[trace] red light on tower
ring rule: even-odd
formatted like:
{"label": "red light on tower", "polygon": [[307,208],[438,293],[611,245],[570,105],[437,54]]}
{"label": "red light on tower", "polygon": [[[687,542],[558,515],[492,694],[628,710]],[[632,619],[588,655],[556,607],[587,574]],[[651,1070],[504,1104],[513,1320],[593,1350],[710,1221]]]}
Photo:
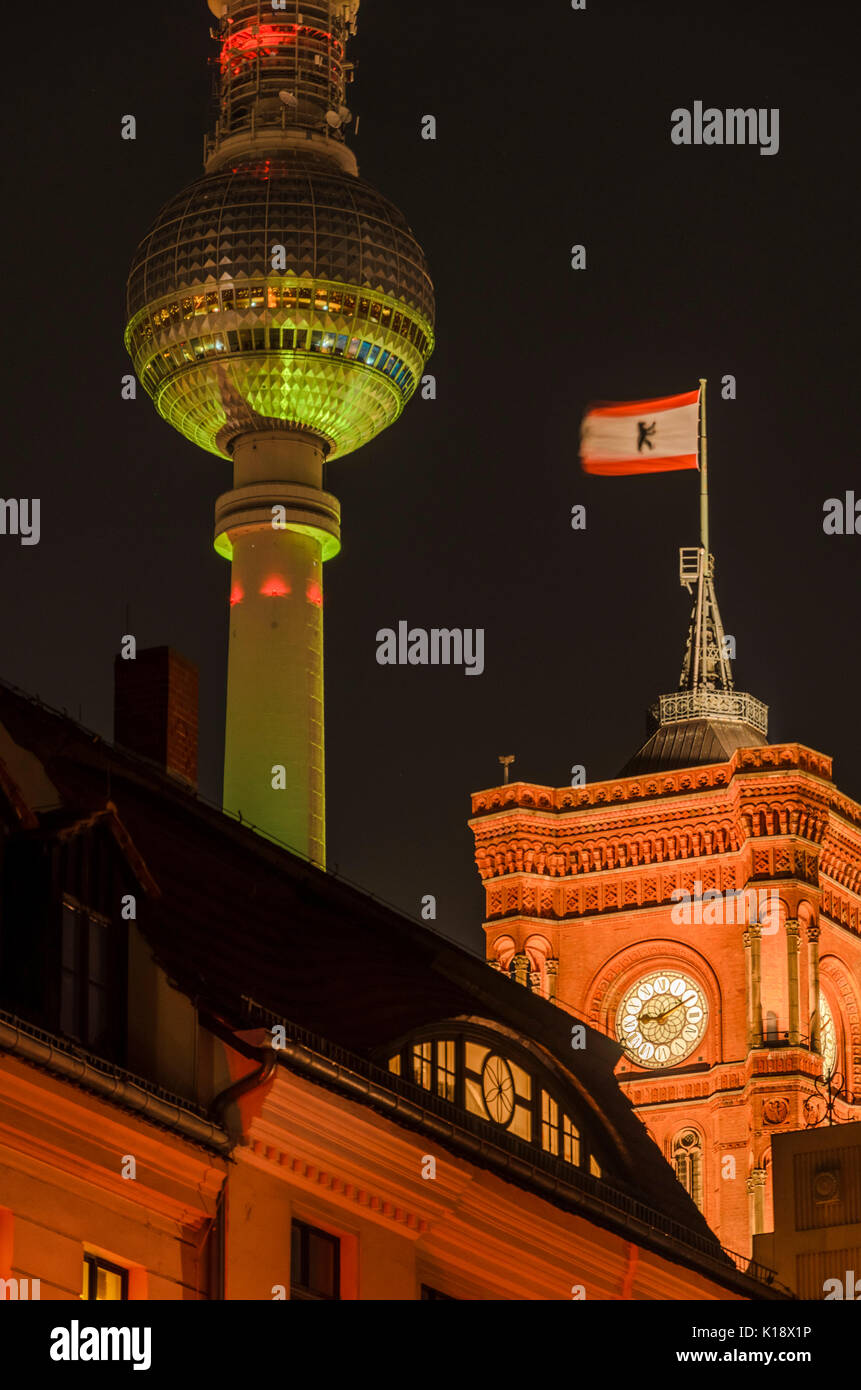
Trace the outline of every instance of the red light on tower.
{"label": "red light on tower", "polygon": [[244,597],[244,593],[241,587],[237,582],[232,587],[230,595],[230,606],[232,607],[240,603]]}
{"label": "red light on tower", "polygon": [[265,596],[276,598],[288,596],[291,592],[291,587],[283,577],[278,575],[273,575],[266,579],[260,589],[260,593]]}
{"label": "red light on tower", "polygon": [[315,581],[311,581],[308,586],[306,591],[306,595],[309,601],[318,607],[322,607],[323,598],[321,586]]}

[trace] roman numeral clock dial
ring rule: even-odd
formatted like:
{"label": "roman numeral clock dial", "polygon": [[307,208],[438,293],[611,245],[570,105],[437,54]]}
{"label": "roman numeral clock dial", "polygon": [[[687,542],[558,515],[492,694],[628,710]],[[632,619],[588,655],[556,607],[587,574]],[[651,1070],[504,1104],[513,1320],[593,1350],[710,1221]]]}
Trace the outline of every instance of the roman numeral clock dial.
{"label": "roman numeral clock dial", "polygon": [[655,1069],[677,1065],[692,1053],[703,1038],[708,1020],[707,1004],[700,988],[687,976],[678,972],[648,974],[636,982],[624,996],[617,1015],[617,1035],[629,1059],[641,1066]]}

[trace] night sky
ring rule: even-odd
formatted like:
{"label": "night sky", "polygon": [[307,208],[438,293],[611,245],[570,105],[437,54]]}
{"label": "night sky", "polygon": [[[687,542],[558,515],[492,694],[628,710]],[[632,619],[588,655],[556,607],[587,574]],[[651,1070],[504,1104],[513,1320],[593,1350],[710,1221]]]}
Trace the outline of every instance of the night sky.
{"label": "night sky", "polygon": [[[416,916],[424,893],[438,896],[437,929],[481,951],[483,896],[473,864],[469,793],[500,782],[497,754],[516,753],[514,777],[559,786],[583,763],[590,781],[614,776],[643,739],[646,706],[678,683],[690,604],[677,579],[677,547],[698,543],[697,475],[686,473],[615,479],[582,476],[577,459],[578,421],[587,402],[680,393],[708,376],[712,536],[723,625],[737,640],[736,684],[769,704],[771,741],[799,740],[833,756],[837,784],[861,800],[858,607],[861,536],[825,536],[822,503],[861,485],[856,424],[857,352],[851,317],[857,258],[854,51],[842,36],[846,7],[832,4],[590,0],[582,13],[563,0],[433,3],[363,0],[351,55],[360,66],[349,100],[362,121],[353,143],[363,175],[402,208],[426,251],[437,291],[436,402],[415,397],[393,429],[328,470],[327,485],[342,501],[343,554],[326,568],[327,791],[330,868]],[[1,495],[42,499],[41,543],[27,547],[0,535],[0,675],[112,737],[112,661],[126,630],[143,646],[172,644],[201,670],[201,793],[220,796],[230,568],[212,550],[213,500],[231,484],[230,465],[198,450],[160,420],[147,396],[121,401],[125,281],[134,249],[164,201],[199,175],[209,114],[209,12],[203,0],[95,1],[35,29],[26,7],[4,17],[8,73],[17,82],[4,146],[6,395]],[[716,106],[780,107],[780,153],[768,158],[754,148],[674,147],[669,113],[696,100]],[[419,627],[484,627],[486,671],[377,666],[375,632],[404,619]],[[738,400],[721,402],[719,379],[736,375]],[[438,118],[437,142],[420,139],[422,115]],[[572,244],[586,244],[587,270],[570,269]],[[137,142],[119,138],[124,114],[137,116]],[[569,526],[574,503],[588,507],[585,533]]]}

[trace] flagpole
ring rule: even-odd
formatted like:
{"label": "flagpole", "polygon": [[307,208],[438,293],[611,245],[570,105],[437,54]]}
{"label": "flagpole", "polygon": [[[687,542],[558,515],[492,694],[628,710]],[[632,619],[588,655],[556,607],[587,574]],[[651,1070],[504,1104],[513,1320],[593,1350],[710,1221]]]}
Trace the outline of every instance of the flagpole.
{"label": "flagpole", "polygon": [[709,574],[709,528],[708,505],[708,461],[707,440],[706,397],[707,379],[700,379],[700,427],[699,450],[700,480],[700,511],[701,545],[704,552],[703,567],[704,574]]}

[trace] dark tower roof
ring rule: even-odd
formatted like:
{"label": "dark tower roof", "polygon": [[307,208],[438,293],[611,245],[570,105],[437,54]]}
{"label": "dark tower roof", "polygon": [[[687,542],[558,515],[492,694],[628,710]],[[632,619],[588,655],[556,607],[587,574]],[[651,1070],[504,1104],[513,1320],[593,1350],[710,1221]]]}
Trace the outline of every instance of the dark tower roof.
{"label": "dark tower roof", "polygon": [[728,761],[735,751],[741,748],[765,745],[767,741],[752,724],[736,720],[721,722],[713,719],[699,718],[660,724],[647,740],[622,769],[620,776],[634,776],[645,772],[666,771]]}
{"label": "dark tower roof", "polygon": [[678,691],[662,696],[649,712],[646,741],[620,771],[621,777],[727,761],[737,749],[767,745],[767,707],[753,696],[735,690],[728,651],[714,587],[714,558],[701,548],[681,550],[680,579],[694,600]]}

